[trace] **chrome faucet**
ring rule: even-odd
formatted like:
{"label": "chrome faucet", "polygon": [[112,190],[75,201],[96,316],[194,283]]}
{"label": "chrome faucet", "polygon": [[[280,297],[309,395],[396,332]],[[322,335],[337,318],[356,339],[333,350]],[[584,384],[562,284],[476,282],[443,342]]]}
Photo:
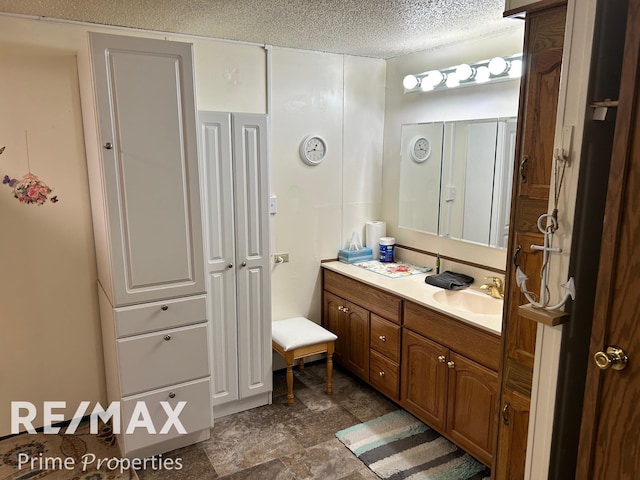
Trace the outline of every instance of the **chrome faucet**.
{"label": "chrome faucet", "polygon": [[502,279],[495,277],[485,277],[485,279],[491,280],[491,283],[481,285],[480,289],[490,296],[497,299],[504,299],[504,285]]}

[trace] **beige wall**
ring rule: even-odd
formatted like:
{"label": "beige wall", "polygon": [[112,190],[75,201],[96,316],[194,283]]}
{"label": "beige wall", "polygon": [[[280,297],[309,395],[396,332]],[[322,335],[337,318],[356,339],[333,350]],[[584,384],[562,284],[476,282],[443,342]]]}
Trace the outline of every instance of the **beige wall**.
{"label": "beige wall", "polygon": [[6,184],[0,187],[0,248],[2,263],[0,273],[0,436],[9,433],[9,408],[11,400],[25,400],[36,402],[40,411],[44,400],[67,400],[73,410],[80,400],[102,401],[105,397],[101,342],[95,285],[96,271],[75,52],[45,47],[7,45],[2,43],[0,49],[0,143],[7,148],[0,158],[0,174],[21,178],[27,171],[27,156],[24,131],[28,129],[31,166],[33,172],[55,189],[59,202],[40,206],[19,204]]}
{"label": "beige wall", "polygon": [[[349,239],[353,231],[358,231],[363,240],[365,222],[377,218],[380,213],[381,192],[382,132],[383,126],[385,61],[314,52],[273,48],[272,191],[278,198],[278,212],[273,218],[273,253],[290,253],[290,263],[272,267],[272,308],[274,320],[302,315],[320,323],[320,260],[328,258],[336,258],[338,251]],[[319,166],[308,166],[301,161],[298,151],[301,140],[309,134],[317,134],[325,138],[327,145],[327,157]]]}

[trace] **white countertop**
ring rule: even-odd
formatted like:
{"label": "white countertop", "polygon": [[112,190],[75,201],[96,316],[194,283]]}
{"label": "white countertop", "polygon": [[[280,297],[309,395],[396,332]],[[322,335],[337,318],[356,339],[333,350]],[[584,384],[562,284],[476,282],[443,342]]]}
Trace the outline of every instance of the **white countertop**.
{"label": "white countertop", "polygon": [[481,291],[473,286],[463,291],[449,291],[425,283],[425,277],[434,273],[420,274],[395,278],[388,277],[351,264],[335,261],[321,263],[322,267],[357,280],[374,287],[387,291],[405,299],[427,307],[497,335],[501,335],[502,318],[501,314],[472,313],[466,310],[448,307],[434,299],[434,295],[439,292],[445,292],[438,295],[446,295],[452,298],[457,294],[476,295],[484,296],[483,302],[491,301],[502,303],[501,300],[491,298]]}

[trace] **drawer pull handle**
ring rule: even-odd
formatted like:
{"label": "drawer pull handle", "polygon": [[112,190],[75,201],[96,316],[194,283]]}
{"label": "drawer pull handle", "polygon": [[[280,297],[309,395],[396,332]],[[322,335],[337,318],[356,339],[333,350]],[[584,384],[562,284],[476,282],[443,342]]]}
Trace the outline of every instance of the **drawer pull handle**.
{"label": "drawer pull handle", "polygon": [[160,310],[167,311],[169,307],[167,306],[169,305],[164,304],[166,305],[162,305],[161,308],[162,309]]}
{"label": "drawer pull handle", "polygon": [[454,369],[455,367],[455,363],[453,361],[449,361],[448,363],[447,361],[447,365],[449,369]]}
{"label": "drawer pull handle", "polygon": [[385,376],[385,372],[384,371],[380,371],[379,374],[380,377],[384,377]]}
{"label": "drawer pull handle", "polygon": [[164,340],[166,341],[170,341],[172,337],[170,337],[172,336],[168,334],[164,336]]}
{"label": "drawer pull handle", "polygon": [[441,355],[439,356],[438,357],[438,361],[441,363],[445,363],[446,361],[446,360],[445,356]]}
{"label": "drawer pull handle", "polygon": [[175,392],[170,392],[169,394],[169,398],[173,399],[173,397],[174,399],[176,395]]}
{"label": "drawer pull handle", "polygon": [[385,335],[380,335],[379,338],[380,341],[385,342],[386,342],[387,339]]}

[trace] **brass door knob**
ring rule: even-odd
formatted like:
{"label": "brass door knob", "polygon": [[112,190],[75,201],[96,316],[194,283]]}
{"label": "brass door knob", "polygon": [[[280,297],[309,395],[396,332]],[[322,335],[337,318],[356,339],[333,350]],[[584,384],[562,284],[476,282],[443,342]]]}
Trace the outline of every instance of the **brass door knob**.
{"label": "brass door knob", "polygon": [[622,370],[627,366],[628,358],[624,351],[618,346],[614,345],[607,347],[606,351],[599,351],[594,354],[594,360],[598,369],[605,370],[611,368],[615,370]]}

